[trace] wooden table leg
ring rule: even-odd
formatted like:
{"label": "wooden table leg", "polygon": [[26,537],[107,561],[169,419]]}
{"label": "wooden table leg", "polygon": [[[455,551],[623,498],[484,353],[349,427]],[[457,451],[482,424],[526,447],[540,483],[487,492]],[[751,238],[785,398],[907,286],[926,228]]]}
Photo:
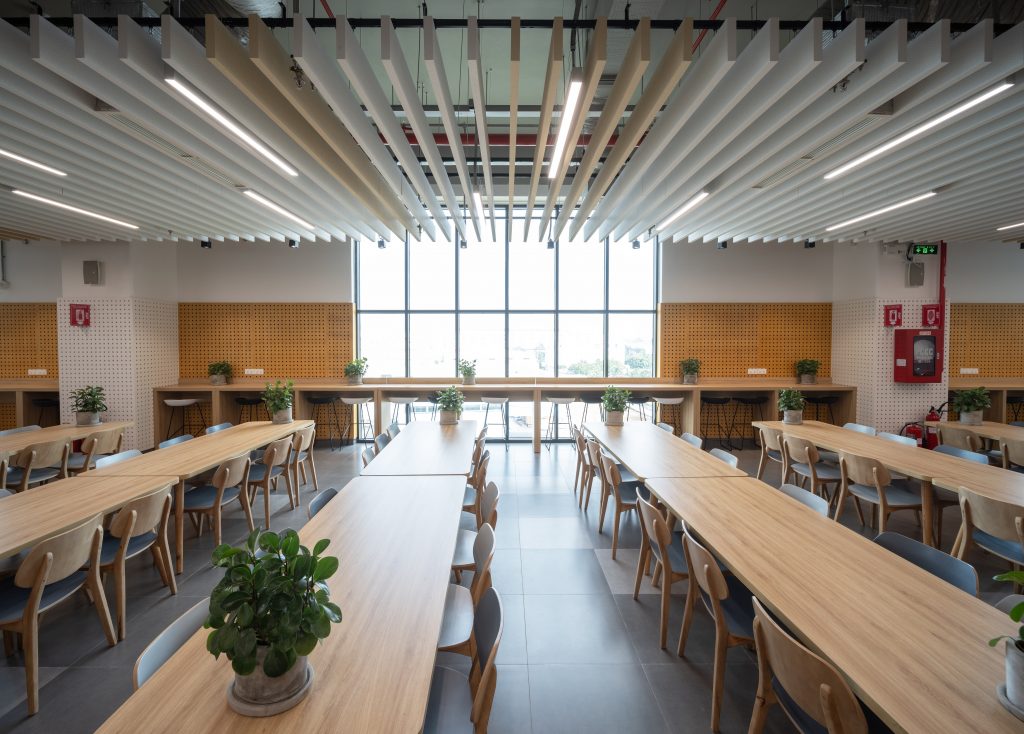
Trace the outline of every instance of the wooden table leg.
{"label": "wooden table leg", "polygon": [[933,534],[934,500],[934,492],[931,480],[921,480],[921,491],[922,505],[921,520],[923,541],[927,546],[935,547],[936,543]]}
{"label": "wooden table leg", "polygon": [[184,517],[184,505],[185,483],[183,478],[178,483],[176,489],[175,507],[176,545],[176,572],[179,574],[183,573],[184,560],[184,527],[183,523]]}
{"label": "wooden table leg", "polygon": [[534,453],[540,453],[542,441],[541,438],[541,416],[542,412],[541,403],[541,392],[535,389],[533,397],[534,428],[533,447]]}

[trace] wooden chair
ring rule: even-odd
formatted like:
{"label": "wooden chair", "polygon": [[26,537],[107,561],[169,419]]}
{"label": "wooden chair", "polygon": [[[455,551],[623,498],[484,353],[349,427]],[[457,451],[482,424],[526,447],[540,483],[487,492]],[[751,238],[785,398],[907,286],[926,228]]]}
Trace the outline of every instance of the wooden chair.
{"label": "wooden chair", "polygon": [[770,707],[778,703],[799,732],[826,731],[830,734],[868,734],[868,725],[860,703],[844,679],[830,663],[813,653],[792,637],[770,616],[758,600],[752,601],[754,613],[753,632],[756,643],[759,676],[757,691],[748,734],[759,734],[763,732]]}
{"label": "wooden chair", "polygon": [[469,676],[448,667],[435,666],[431,684],[423,730],[423,734],[485,734],[487,728],[497,681],[496,659],[503,631],[503,611],[499,593],[493,587],[484,590],[476,610],[473,625],[473,635],[476,645],[476,653],[473,658]]}
{"label": "wooden chair", "polygon": [[113,454],[97,458],[94,463],[96,469],[107,467],[138,456],[142,455],[141,451],[136,449],[132,449]]}
{"label": "wooden chair", "polygon": [[[574,477],[573,488],[574,495],[585,486],[586,476],[590,466],[586,456],[586,440],[581,431],[571,424],[570,429],[571,439],[576,452],[576,465]],[[582,496],[579,503],[582,504]]]}
{"label": "wooden chair", "polygon": [[596,440],[590,439],[585,439],[584,443],[585,451],[585,458],[587,462],[587,467],[584,473],[586,474],[586,481],[581,484],[579,503],[580,507],[587,511],[589,507],[589,503],[593,484],[595,479],[600,479],[602,472],[600,458],[601,452],[600,445]]}
{"label": "wooden chair", "polygon": [[703,439],[697,435],[687,432],[683,432],[680,437],[684,441],[698,449],[701,449],[703,445]]}
{"label": "wooden chair", "polygon": [[67,464],[71,445],[63,441],[53,442],[33,444],[21,450],[9,460],[6,470],[0,477],[0,488],[9,488],[19,493],[31,487],[48,481],[67,477]]}
{"label": "wooden chair", "polygon": [[816,446],[810,441],[794,436],[782,434],[783,483],[788,483],[791,476],[795,476],[797,485],[803,487],[809,484],[808,490],[830,502],[834,499],[834,492],[829,491],[829,485],[841,483],[841,470],[834,465],[821,461]]}
{"label": "wooden chair", "polygon": [[617,551],[619,531],[622,514],[629,512],[636,512],[640,484],[636,481],[623,481],[618,465],[612,458],[602,452],[601,460],[603,489],[599,514],[598,533],[603,532],[604,518],[610,499],[614,499],[613,536],[611,550],[611,559],[615,560]]}
{"label": "wooden chair", "polygon": [[338,490],[332,487],[324,490],[324,492],[316,495],[310,502],[307,509],[308,518],[311,519],[330,501],[338,494]]}
{"label": "wooden chair", "polygon": [[988,498],[961,487],[959,491],[963,522],[960,533],[952,551],[957,558],[963,560],[972,547],[976,546],[991,554],[1017,565],[1024,564],[1024,507]]}
{"label": "wooden chair", "polygon": [[1002,465],[1004,469],[1020,472],[1024,471],[1024,441],[1018,440],[1005,439],[1001,441],[1000,450]]}
{"label": "wooden chair", "polygon": [[195,437],[190,434],[183,434],[178,436],[168,439],[159,443],[157,448],[162,449],[183,443],[193,439]]}
{"label": "wooden chair", "polygon": [[73,475],[83,474],[93,467],[96,459],[121,452],[123,437],[123,431],[105,431],[92,434],[83,440],[81,446],[81,452],[70,453],[68,459],[68,471]]}
{"label": "wooden chair", "polygon": [[483,489],[486,484],[486,480],[490,457],[490,451],[484,451],[471,476],[465,488],[462,510],[471,513],[480,518],[480,502]]}
{"label": "wooden chair", "polygon": [[480,502],[480,510],[479,517],[471,512],[463,511],[460,518],[460,529],[474,531],[478,530],[479,526],[485,523],[489,524],[492,528],[496,528],[498,515],[497,508],[500,497],[500,492],[495,482],[488,482],[484,488]]}
{"label": "wooden chair", "polygon": [[387,431],[390,440],[392,440],[398,436],[401,430],[401,426],[397,422],[393,422],[388,426]]}
{"label": "wooden chair", "polygon": [[823,516],[828,517],[830,510],[829,502],[824,498],[814,494],[811,491],[792,484],[783,484],[777,489],[792,498],[801,503],[806,505]]}
{"label": "wooden chair", "polygon": [[234,424],[230,422],[224,422],[219,424],[211,426],[206,427],[204,431],[204,435],[208,435],[216,433],[225,429],[233,427]]}
{"label": "wooden chair", "polygon": [[371,445],[366,447],[362,450],[361,455],[362,464],[364,468],[375,458],[375,454],[374,447]]}
{"label": "wooden chair", "polygon": [[193,488],[185,493],[183,510],[191,518],[198,534],[202,533],[202,521],[209,516],[214,531],[215,545],[221,545],[221,519],[223,506],[237,499],[240,503],[245,514],[250,531],[254,530],[254,526],[247,487],[251,463],[247,453],[223,462],[215,472],[212,483]]}
{"label": "wooden chair", "polygon": [[282,475],[285,480],[290,505],[293,509],[296,505],[291,482],[291,477],[288,470],[292,445],[292,437],[287,437],[277,440],[268,445],[264,451],[261,462],[250,464],[247,481],[250,505],[254,500],[257,490],[263,490],[266,529],[270,528],[271,521],[270,500],[270,492],[272,488],[276,490],[278,480]]}
{"label": "wooden chair", "polygon": [[708,453],[733,468],[737,468],[739,464],[739,458],[735,455],[729,452],[719,448],[711,448]]}
{"label": "wooden chair", "polygon": [[673,434],[676,432],[674,426],[664,422],[658,422],[657,425],[661,429]]}
{"label": "wooden chair", "polygon": [[133,672],[133,689],[137,690],[187,641],[201,628],[209,615],[209,599],[203,599],[169,625],[145,648],[136,661]]}
{"label": "wooden chair", "polygon": [[977,452],[981,449],[981,442],[977,435],[971,431],[965,429],[948,426],[942,426],[938,431],[939,443],[968,451]]}
{"label": "wooden chair", "polygon": [[723,574],[714,556],[692,537],[684,525],[684,550],[689,576],[689,583],[678,649],[678,656],[684,656],[686,642],[698,598],[702,599],[705,607],[714,620],[716,629],[712,698],[711,730],[718,732],[724,686],[725,667],[728,648],[742,646],[749,648],[753,646],[753,610],[751,604],[752,595],[735,576]]}
{"label": "wooden chair", "polygon": [[876,459],[839,451],[841,476],[840,491],[836,502],[835,519],[838,523],[843,511],[845,499],[849,496],[853,497],[856,511],[861,524],[865,524],[860,502],[865,501],[872,505],[872,514],[878,506],[878,531],[884,533],[889,515],[896,510],[912,509],[918,511],[922,509],[921,495],[904,485],[893,482],[889,470]]}
{"label": "wooden chair", "polygon": [[301,472],[302,484],[306,484],[311,477],[313,485],[314,492],[319,492],[318,481],[313,455],[313,448],[315,444],[315,424],[306,428],[298,430],[293,435],[289,466],[292,476],[292,484],[295,494],[294,506],[298,506],[300,487],[299,476]]}
{"label": "wooden chair", "polygon": [[666,519],[661,510],[642,498],[638,498],[639,514],[645,541],[641,548],[635,580],[633,598],[638,599],[641,581],[652,557],[655,561],[652,581],[656,587],[660,581],[661,587],[660,648],[665,650],[667,643],[667,636],[672,584],[688,579],[688,570],[681,535],[672,532]]}
{"label": "wooden chair", "polygon": [[[769,461],[773,461],[779,463],[783,474],[785,470],[785,464],[782,453],[782,432],[778,430],[769,428],[761,428],[760,433],[761,453],[756,478],[762,480]],[[785,483],[785,478],[783,475],[781,483]]]}
{"label": "wooden chair", "polygon": [[[933,503],[935,510],[934,536],[937,548],[941,546],[943,519],[947,507],[959,507],[959,494],[941,487],[933,487]],[[989,465],[989,457],[985,454],[955,447],[947,444],[941,444],[932,449],[936,452],[979,463]]]}
{"label": "wooden chair", "polygon": [[386,431],[377,435],[374,439],[373,444],[377,453],[379,453],[387,446],[391,439]]}
{"label": "wooden chair", "polygon": [[163,582],[174,595],[177,589],[167,529],[171,508],[171,487],[167,486],[126,504],[115,514],[103,536],[100,559],[101,574],[113,572],[115,583],[117,633],[119,641],[126,638],[126,560],[150,550]]}
{"label": "wooden chair", "polygon": [[113,646],[117,643],[100,577],[100,552],[103,536],[101,524],[102,516],[98,515],[66,531],[41,542],[30,551],[14,575],[0,581],[0,628],[3,632],[6,655],[13,654],[14,633],[21,635],[24,654],[28,713],[33,716],[38,710],[38,636],[40,615],[85,587],[90,594],[108,645]]}
{"label": "wooden chair", "polygon": [[473,580],[468,588],[459,584],[450,584],[446,595],[441,632],[439,636],[438,652],[452,652],[472,657],[473,653],[473,624],[476,607],[486,589],[491,587],[490,567],[493,560],[495,544],[494,529],[486,523],[480,527],[473,545],[474,569]]}
{"label": "wooden chair", "polygon": [[912,538],[894,532],[882,532],[874,538],[874,542],[911,563],[973,596],[978,596],[978,575],[973,566],[938,549],[930,547]]}

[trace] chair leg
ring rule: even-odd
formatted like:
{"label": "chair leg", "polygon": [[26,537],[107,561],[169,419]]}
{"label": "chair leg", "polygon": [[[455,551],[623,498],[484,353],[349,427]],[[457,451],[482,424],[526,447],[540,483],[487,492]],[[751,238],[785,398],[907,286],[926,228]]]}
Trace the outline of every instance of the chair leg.
{"label": "chair leg", "polygon": [[663,580],[661,598],[661,613],[659,639],[660,649],[665,650],[667,643],[667,632],[671,598],[671,583],[669,574],[665,573],[663,576]]}
{"label": "chair leg", "polygon": [[696,598],[699,594],[696,583],[691,574],[688,584],[688,588],[685,601],[684,613],[677,650],[677,654],[680,658],[685,656],[685,648],[692,620],[696,602]]}
{"label": "chair leg", "polygon": [[249,531],[252,532],[255,528],[252,513],[251,505],[247,491],[243,490],[238,497],[242,507],[246,518]]}
{"label": "chair leg", "polygon": [[748,734],[762,734],[767,720],[768,712],[770,707],[768,702],[760,693],[755,698],[754,707],[752,712],[750,724],[748,730]]}
{"label": "chair leg", "polygon": [[38,693],[38,615],[33,615],[31,619],[27,620],[21,634],[21,639],[25,662],[25,673],[28,711],[30,715],[36,714],[39,708]]}
{"label": "chair leg", "polygon": [[713,678],[712,705],[711,730],[715,732],[719,731],[719,726],[724,685],[725,670],[728,646],[727,632],[719,627],[716,633]]}
{"label": "chair leg", "polygon": [[106,597],[99,575],[99,570],[97,566],[89,569],[86,581],[86,588],[92,593],[94,605],[109,646],[112,647],[118,642],[111,619]]}
{"label": "chair leg", "polygon": [[284,473],[286,488],[289,498],[290,509],[295,509],[297,502],[297,493],[298,489],[297,484],[293,486],[291,474],[286,470]]}
{"label": "chair leg", "polygon": [[124,640],[126,636],[126,596],[125,559],[122,557],[116,567],[114,575],[115,587],[117,630],[117,640]]}
{"label": "chair leg", "polygon": [[613,561],[616,559],[620,522],[622,514],[617,506],[614,508],[613,529],[612,552],[611,557]]}
{"label": "chair leg", "polygon": [[316,471],[315,463],[312,452],[312,447],[310,447],[310,452],[305,463],[308,463],[309,467],[309,472],[311,476],[314,490],[315,493],[319,491],[318,483],[318,479]]}
{"label": "chair leg", "polygon": [[640,549],[635,577],[634,584],[634,591],[633,595],[634,601],[638,599],[642,579],[645,574],[647,563],[647,557],[649,550],[645,542]]}
{"label": "chair leg", "polygon": [[211,525],[213,525],[213,529],[215,542],[215,547],[219,547],[222,543],[222,509],[220,505],[218,505],[213,508],[213,512],[211,518]]}
{"label": "chair leg", "polygon": [[270,528],[271,521],[270,498],[270,491],[269,482],[265,482],[263,485],[263,491],[265,515],[266,529]]}

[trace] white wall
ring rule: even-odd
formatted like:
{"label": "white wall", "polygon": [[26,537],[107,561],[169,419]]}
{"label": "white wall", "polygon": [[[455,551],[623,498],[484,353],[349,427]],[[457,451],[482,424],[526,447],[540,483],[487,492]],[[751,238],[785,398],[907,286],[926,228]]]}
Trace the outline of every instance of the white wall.
{"label": "white wall", "polygon": [[946,286],[949,301],[955,303],[1024,303],[1024,252],[1017,243],[978,243],[956,242],[948,245]]}
{"label": "white wall", "polygon": [[53,242],[41,242],[5,241],[7,287],[0,286],[0,302],[56,302],[61,295],[60,244]]}

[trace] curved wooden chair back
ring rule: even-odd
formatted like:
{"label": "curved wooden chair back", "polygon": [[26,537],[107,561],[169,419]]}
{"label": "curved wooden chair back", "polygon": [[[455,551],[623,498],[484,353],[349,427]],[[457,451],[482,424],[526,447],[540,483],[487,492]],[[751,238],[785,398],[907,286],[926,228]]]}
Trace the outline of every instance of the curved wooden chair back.
{"label": "curved wooden chair back", "polygon": [[338,490],[332,487],[324,490],[316,495],[310,502],[307,509],[309,519],[312,519],[329,502],[338,494]]}
{"label": "curved wooden chair back", "polygon": [[372,445],[370,445],[363,449],[361,454],[362,462],[364,468],[372,461],[376,454]]}
{"label": "curved wooden chair back", "polygon": [[[19,567],[14,578],[15,585],[21,588],[32,588],[40,594],[44,585],[61,581],[89,564],[98,563],[103,534],[101,523],[103,515],[97,515],[60,534],[44,540],[31,549]],[[38,607],[38,598],[32,606]]]}
{"label": "curved wooden chair back", "polygon": [[739,458],[735,455],[719,448],[711,448],[708,453],[733,468],[737,468],[739,463]]}
{"label": "curved wooden chair back", "polygon": [[136,661],[133,672],[133,686],[135,691],[148,680],[178,649],[200,629],[209,615],[209,599],[203,599],[169,625],[145,648]]}
{"label": "curved wooden chair back", "polygon": [[797,463],[806,464],[812,467],[819,462],[820,458],[816,447],[812,442],[805,439],[790,435],[782,434],[782,451],[785,462],[787,466],[793,463]]}
{"label": "curved wooden chair back", "polygon": [[498,516],[497,508],[500,497],[500,492],[496,484],[492,481],[487,483],[483,491],[480,503],[480,515],[484,523],[489,524],[492,528],[496,528]]}
{"label": "curved wooden chair back", "polygon": [[64,441],[53,441],[51,442],[33,444],[21,450],[10,463],[10,466],[24,468],[26,472],[33,468],[60,467],[66,472],[66,465],[71,445]]}
{"label": "curved wooden chair back", "polygon": [[766,611],[759,601],[754,597],[755,620],[753,625],[759,669],[758,700],[774,699],[772,691],[772,678],[776,679],[795,704],[831,734],[868,734],[867,723],[859,702],[846,682],[832,665],[809,650],[789,635]]}
{"label": "curved wooden chair back", "polygon": [[486,482],[487,471],[489,466],[490,456],[490,451],[484,451],[478,463],[474,472],[471,483],[478,493],[481,492]]}
{"label": "curved wooden chair back", "polygon": [[607,481],[601,459],[602,453],[600,443],[592,439],[586,441],[587,454],[591,468],[598,473],[597,474],[603,485]]}
{"label": "curved wooden chair back", "polygon": [[[1024,507],[985,497],[975,493],[962,486],[959,491],[964,524],[968,538],[974,528],[1001,539],[1019,542],[1024,549]],[[961,548],[968,544],[964,543]]]}
{"label": "curved wooden chair back", "polygon": [[980,446],[980,442],[977,436],[972,432],[965,429],[943,426],[938,430],[940,443],[948,445],[965,450],[978,452]]}
{"label": "curved wooden chair back", "polygon": [[107,431],[94,433],[89,437],[95,439],[95,454],[114,454],[121,451],[123,440],[123,429],[116,431]]}
{"label": "curved wooden chair back", "polygon": [[496,686],[496,670],[495,663],[503,631],[503,610],[500,596],[494,588],[490,587],[484,591],[476,608],[473,627],[475,640],[477,645],[477,658],[474,662],[474,675],[479,669],[479,676],[471,675],[471,680],[475,678],[479,681],[473,700],[471,719],[475,724],[476,732],[486,732]]}
{"label": "curved wooden chair back", "polygon": [[1006,439],[1001,442],[1001,447],[1003,466],[1006,469],[1010,469],[1013,465],[1024,466],[1024,440],[1018,440]]}
{"label": "curved wooden chair back", "polygon": [[583,460],[583,461],[589,465],[587,454],[587,441],[582,432],[576,430],[574,438],[577,452]]}
{"label": "curved wooden chair back", "polygon": [[671,542],[671,531],[662,513],[653,504],[638,496],[638,503],[642,526],[647,536],[649,547],[656,560],[662,563],[665,567],[666,574],[665,578],[670,578],[672,570],[670,561],[668,561],[668,548]]}
{"label": "curved wooden chair back", "polygon": [[110,534],[117,538],[131,538],[143,535],[165,525],[169,517],[171,505],[171,484],[162,489],[152,492],[125,505],[117,512],[110,523],[109,530]]}
{"label": "curved wooden chair back", "polygon": [[388,444],[390,442],[390,438],[386,432],[382,432],[382,433],[376,436],[373,442],[374,447],[378,453],[384,449]]}
{"label": "curved wooden chair back", "polygon": [[299,452],[309,450],[313,445],[315,441],[315,426],[312,425],[298,430],[293,434],[292,445],[293,452],[296,456]]}
{"label": "curved wooden chair back", "polygon": [[782,431],[775,429],[765,427],[760,429],[760,433],[762,446],[766,449],[777,451],[781,453],[783,449],[782,444]]}
{"label": "curved wooden chair back", "polygon": [[229,459],[222,463],[215,472],[211,483],[220,490],[230,487],[247,484],[248,480],[249,467],[251,462],[248,453]]}
{"label": "curved wooden chair back", "polygon": [[131,449],[107,456],[103,456],[96,459],[95,464],[97,469],[112,465],[128,459],[142,455],[142,451],[135,449]]}
{"label": "curved wooden chair back", "polygon": [[616,498],[616,502],[620,502],[620,496],[619,489],[621,482],[621,473],[615,460],[602,452],[600,454],[600,460],[602,464],[602,473],[610,490]]}
{"label": "curved wooden chair back", "polygon": [[474,575],[470,587],[471,594],[474,604],[478,603],[484,591],[491,585],[490,568],[493,560],[495,547],[495,535],[492,526],[485,522],[478,530],[473,548],[474,566]]}
{"label": "curved wooden chair back", "polygon": [[[269,468],[286,464],[290,455],[292,440],[289,436],[275,441],[268,445],[264,452],[263,459],[263,463]],[[269,470],[266,476],[270,476]]]}
{"label": "curved wooden chair back", "polygon": [[714,556],[696,540],[691,535],[688,528],[684,526],[684,550],[690,574],[696,581],[701,590],[711,599],[714,614],[717,620],[721,618],[720,601],[729,597],[729,591],[724,576]]}
{"label": "curved wooden chair back", "polygon": [[839,456],[842,481],[848,484],[853,483],[876,488],[880,493],[891,484],[891,475],[888,469],[878,461],[872,458],[840,451]]}

